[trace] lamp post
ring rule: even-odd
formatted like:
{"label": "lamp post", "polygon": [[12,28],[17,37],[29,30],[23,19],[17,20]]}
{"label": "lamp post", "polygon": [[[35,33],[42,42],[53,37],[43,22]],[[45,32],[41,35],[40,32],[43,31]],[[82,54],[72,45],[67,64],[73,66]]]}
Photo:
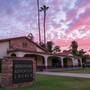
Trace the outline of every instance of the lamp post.
{"label": "lamp post", "polygon": [[44,20],[43,24],[44,30],[44,43],[46,46],[46,25],[45,27],[46,21],[46,11],[47,11],[49,7],[48,7],[45,5],[44,5],[40,8],[41,9],[39,10],[44,12]]}

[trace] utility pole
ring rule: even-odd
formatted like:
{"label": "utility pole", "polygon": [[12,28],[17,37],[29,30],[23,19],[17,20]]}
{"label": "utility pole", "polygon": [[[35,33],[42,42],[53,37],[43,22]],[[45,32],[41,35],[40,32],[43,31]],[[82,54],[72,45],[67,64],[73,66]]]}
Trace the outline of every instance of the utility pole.
{"label": "utility pole", "polygon": [[39,0],[37,0],[37,4],[38,12],[38,24],[39,36],[39,45],[41,42],[41,38],[40,27],[40,14],[39,10],[40,12],[39,7]]}
{"label": "utility pole", "polygon": [[47,11],[49,7],[48,7],[45,5],[42,6],[40,11],[43,11],[44,13],[44,20],[43,24],[44,30],[44,43],[46,46],[46,25],[45,27],[46,21],[46,11]]}

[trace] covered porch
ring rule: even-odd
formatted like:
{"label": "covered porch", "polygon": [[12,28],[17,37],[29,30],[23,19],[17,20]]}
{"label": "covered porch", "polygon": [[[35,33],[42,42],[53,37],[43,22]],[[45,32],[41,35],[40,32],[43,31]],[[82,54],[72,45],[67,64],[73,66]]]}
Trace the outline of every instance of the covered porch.
{"label": "covered porch", "polygon": [[13,57],[11,56],[18,57],[25,57],[29,58],[30,57],[34,57],[35,58],[37,71],[42,71],[52,69],[68,68],[71,68],[79,65],[80,66],[82,62],[83,61],[79,61],[79,62],[76,60],[74,59],[76,58],[70,57],[61,56],[50,54],[38,52],[33,52],[25,50],[14,50],[9,52],[8,51],[8,56],[9,56]]}

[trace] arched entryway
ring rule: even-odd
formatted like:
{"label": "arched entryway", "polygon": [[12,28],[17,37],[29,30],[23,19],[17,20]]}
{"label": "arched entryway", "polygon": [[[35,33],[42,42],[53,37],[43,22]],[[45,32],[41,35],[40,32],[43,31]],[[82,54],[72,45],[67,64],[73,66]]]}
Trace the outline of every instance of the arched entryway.
{"label": "arched entryway", "polygon": [[61,58],[59,57],[50,56],[49,58],[48,56],[48,68],[60,68],[61,66]]}
{"label": "arched entryway", "polygon": [[69,59],[65,58],[63,60],[63,66],[66,68],[68,66],[67,61]]}
{"label": "arched entryway", "polygon": [[30,58],[28,57],[34,58],[36,63],[36,67],[37,71],[43,71],[45,68],[45,61],[43,56],[34,54],[25,54],[24,57]]}
{"label": "arched entryway", "polygon": [[79,58],[78,61],[78,67],[81,67],[81,62]]}
{"label": "arched entryway", "polygon": [[16,57],[16,55],[17,54],[13,53],[12,52],[11,57]]}
{"label": "arched entryway", "polygon": [[63,64],[64,68],[73,67],[73,65],[72,58],[68,57],[64,57],[66,58],[63,58]]}

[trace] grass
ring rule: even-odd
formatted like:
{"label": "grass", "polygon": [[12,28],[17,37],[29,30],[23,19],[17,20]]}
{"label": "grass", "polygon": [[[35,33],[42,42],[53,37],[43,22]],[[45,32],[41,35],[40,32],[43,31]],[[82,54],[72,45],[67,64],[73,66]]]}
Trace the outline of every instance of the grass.
{"label": "grass", "polygon": [[[35,85],[31,87],[26,87],[22,88],[12,89],[10,90],[90,90],[90,79],[80,78],[75,78],[65,77],[61,77],[57,76],[59,77],[52,76],[38,75],[37,77],[37,81]],[[0,88],[0,90],[7,90],[9,89]]]}
{"label": "grass", "polygon": [[83,69],[71,70],[64,71],[64,72],[73,73],[81,73],[90,74],[90,68],[87,68]]}

